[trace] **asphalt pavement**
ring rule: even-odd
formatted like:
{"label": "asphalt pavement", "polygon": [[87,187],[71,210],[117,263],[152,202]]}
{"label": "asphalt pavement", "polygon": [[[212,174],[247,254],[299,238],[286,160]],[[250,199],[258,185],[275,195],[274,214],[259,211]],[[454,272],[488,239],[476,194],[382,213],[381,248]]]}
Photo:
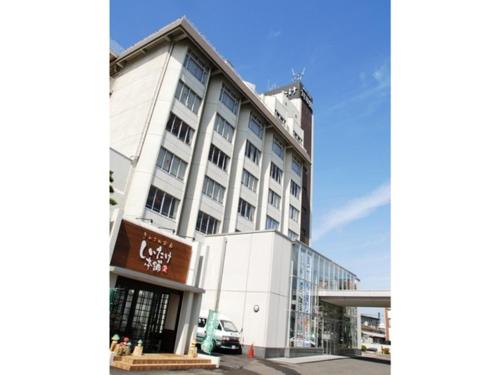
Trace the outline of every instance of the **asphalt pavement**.
{"label": "asphalt pavement", "polygon": [[303,363],[282,363],[270,360],[256,359],[248,359],[245,355],[219,354],[214,354],[221,357],[220,368],[213,370],[198,369],[194,370],[172,371],[144,371],[130,372],[117,369],[111,368],[110,375],[165,375],[169,374],[186,375],[206,375],[210,374],[214,375],[218,374],[231,375],[300,375],[390,375],[390,364],[343,357],[325,360],[324,357],[318,356],[318,361]]}

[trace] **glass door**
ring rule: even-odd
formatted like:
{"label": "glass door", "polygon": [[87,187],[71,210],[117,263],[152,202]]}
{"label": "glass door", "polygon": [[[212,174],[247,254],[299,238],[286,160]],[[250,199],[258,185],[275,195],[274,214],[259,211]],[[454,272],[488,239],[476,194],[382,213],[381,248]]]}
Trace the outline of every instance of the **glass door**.
{"label": "glass door", "polygon": [[[115,294],[110,311],[110,337],[115,334],[129,338],[134,347],[138,340],[143,340],[144,352],[172,352],[175,340],[177,323],[180,303],[175,304],[170,307],[177,310],[167,315],[171,294],[181,294],[180,292],[120,277],[117,281]],[[176,321],[169,322],[169,326],[175,329],[166,330],[167,316]]]}

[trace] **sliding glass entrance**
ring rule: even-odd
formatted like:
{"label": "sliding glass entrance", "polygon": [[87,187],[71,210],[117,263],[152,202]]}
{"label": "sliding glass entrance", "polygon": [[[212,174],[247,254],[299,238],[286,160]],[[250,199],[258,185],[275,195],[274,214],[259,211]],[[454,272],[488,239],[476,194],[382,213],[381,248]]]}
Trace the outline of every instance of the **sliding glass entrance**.
{"label": "sliding glass entrance", "polygon": [[129,338],[134,347],[138,340],[143,340],[144,352],[154,353],[159,352],[173,352],[174,348],[177,329],[177,323],[179,315],[182,297],[182,292],[177,291],[121,277],[118,277],[112,297],[110,312],[110,338],[115,334]]}

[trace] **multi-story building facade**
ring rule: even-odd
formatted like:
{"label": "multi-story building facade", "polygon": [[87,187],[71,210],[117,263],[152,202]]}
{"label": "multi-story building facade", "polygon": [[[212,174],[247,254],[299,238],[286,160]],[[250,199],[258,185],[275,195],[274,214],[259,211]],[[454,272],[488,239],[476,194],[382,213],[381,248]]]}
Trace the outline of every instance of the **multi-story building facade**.
{"label": "multi-story building facade", "polygon": [[149,219],[181,236],[199,239],[201,235],[271,229],[275,229],[294,239],[308,243],[310,236],[310,210],[312,135],[312,100],[299,81],[282,89],[258,95],[252,85],[241,80],[230,65],[216,53],[185,19],[181,19],[127,50],[111,63],[111,130],[112,168],[117,179],[123,179],[130,174],[126,191],[128,198],[124,201],[118,199],[124,210],[124,217],[139,217]]}
{"label": "multi-story building facade", "polygon": [[[356,276],[307,246],[311,236],[312,165],[314,126],[312,98],[299,81],[262,94],[257,93],[254,85],[244,81],[187,20],[183,18],[175,21],[116,56],[110,55],[110,75],[111,169],[113,173],[114,205],[111,250],[111,286],[118,296],[112,304],[111,330],[145,340],[148,350],[185,352],[193,333],[199,309],[223,309],[244,332],[243,346],[254,344],[260,356],[280,356],[292,352],[331,352],[356,346],[355,309],[336,307],[320,302],[317,289],[355,289],[358,281]],[[155,254],[154,241],[172,251],[172,257],[163,247]]]}

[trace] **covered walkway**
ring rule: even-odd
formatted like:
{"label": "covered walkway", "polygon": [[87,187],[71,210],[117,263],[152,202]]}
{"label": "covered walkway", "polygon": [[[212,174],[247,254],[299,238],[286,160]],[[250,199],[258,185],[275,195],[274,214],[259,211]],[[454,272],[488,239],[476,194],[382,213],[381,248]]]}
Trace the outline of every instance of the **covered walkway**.
{"label": "covered walkway", "polygon": [[318,295],[321,301],[333,304],[338,306],[351,307],[368,307],[389,308],[391,305],[390,291],[350,290],[319,290]]}

